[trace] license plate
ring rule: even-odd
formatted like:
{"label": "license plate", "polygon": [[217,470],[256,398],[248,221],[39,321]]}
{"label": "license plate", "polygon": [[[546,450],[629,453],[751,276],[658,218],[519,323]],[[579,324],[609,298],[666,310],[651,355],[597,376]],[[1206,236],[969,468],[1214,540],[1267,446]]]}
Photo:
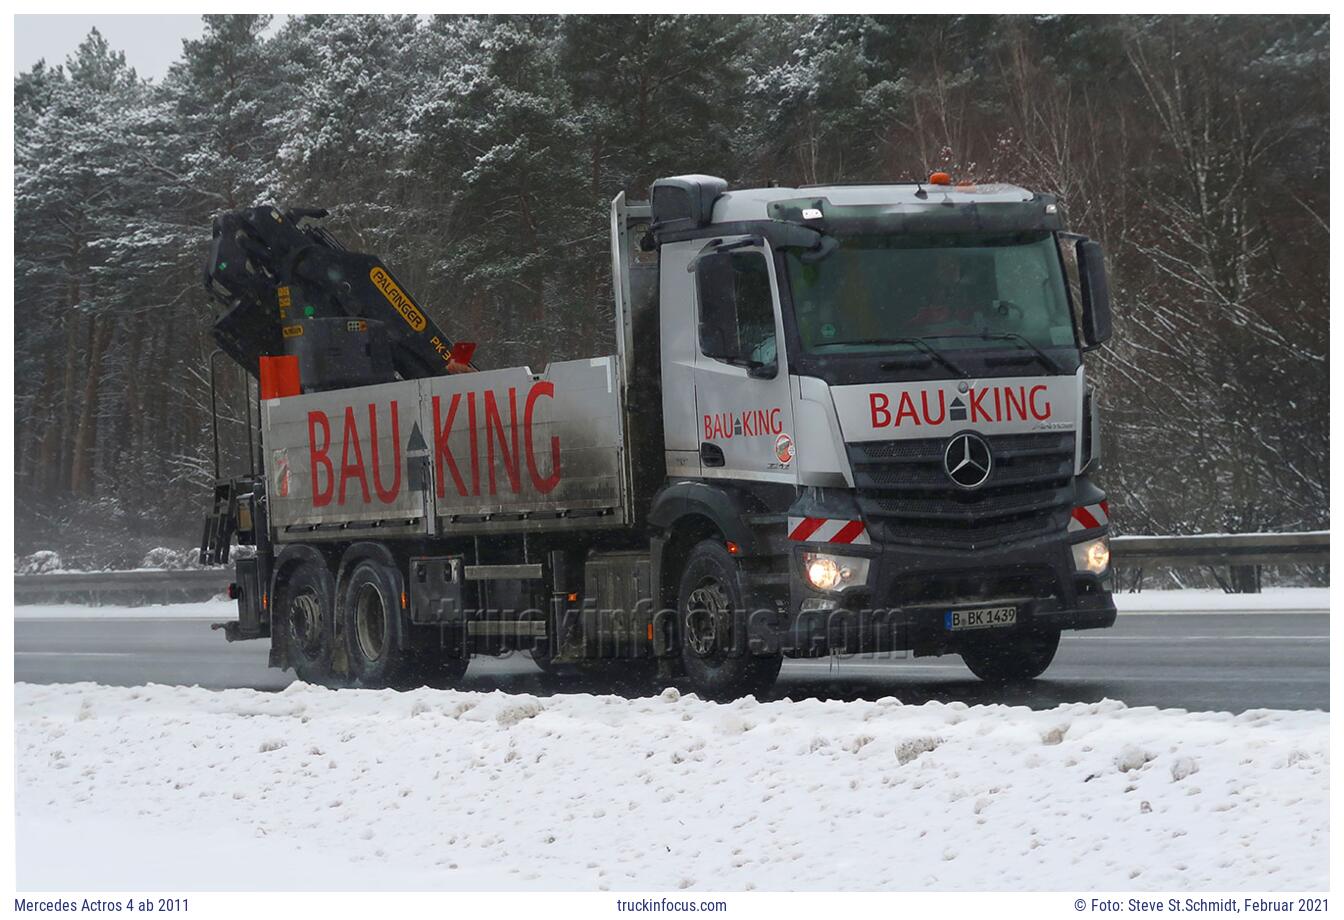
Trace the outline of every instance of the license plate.
{"label": "license plate", "polygon": [[1017,620],[1017,606],[1000,606],[957,610],[949,610],[945,615],[946,628],[953,631],[1000,627],[1014,625]]}

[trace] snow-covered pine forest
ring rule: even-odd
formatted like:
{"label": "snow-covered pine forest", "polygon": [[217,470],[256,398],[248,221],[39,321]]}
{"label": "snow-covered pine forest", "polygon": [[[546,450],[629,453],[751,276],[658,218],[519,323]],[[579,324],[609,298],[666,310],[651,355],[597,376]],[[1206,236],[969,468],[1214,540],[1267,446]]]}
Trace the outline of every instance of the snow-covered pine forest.
{"label": "snow-covered pine forest", "polygon": [[[621,189],[641,198],[655,176],[696,171],[723,176],[735,185],[919,178],[938,168],[970,181],[1006,180],[1061,196],[1070,225],[1106,244],[1118,315],[1113,344],[1089,360],[1105,414],[1105,482],[1120,531],[1165,533],[1320,528],[1328,525],[1328,19],[1322,16],[1132,17],[419,17],[413,16],[212,17],[162,80],[142,80],[96,31],[65,62],[44,62],[16,77],[16,552],[56,549],[70,565],[139,565],[149,547],[190,545],[209,501],[212,472],[207,366],[213,308],[199,281],[213,213],[258,202],[331,207],[333,229],[353,247],[380,253],[452,337],[477,341],[485,367],[611,352],[607,203]],[[224,368],[225,442],[241,442],[241,390],[234,368]],[[245,461],[237,446],[226,450],[225,467]]]}

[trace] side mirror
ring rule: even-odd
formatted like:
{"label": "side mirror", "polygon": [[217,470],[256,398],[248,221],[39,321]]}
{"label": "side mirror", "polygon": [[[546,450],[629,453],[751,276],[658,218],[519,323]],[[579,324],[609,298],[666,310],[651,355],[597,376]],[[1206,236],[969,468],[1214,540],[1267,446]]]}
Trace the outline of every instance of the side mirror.
{"label": "side mirror", "polygon": [[1098,348],[1112,336],[1112,316],[1109,286],[1105,268],[1103,251],[1100,243],[1092,240],[1080,240],[1076,245],[1076,250],[1082,302],[1082,330],[1085,350]]}

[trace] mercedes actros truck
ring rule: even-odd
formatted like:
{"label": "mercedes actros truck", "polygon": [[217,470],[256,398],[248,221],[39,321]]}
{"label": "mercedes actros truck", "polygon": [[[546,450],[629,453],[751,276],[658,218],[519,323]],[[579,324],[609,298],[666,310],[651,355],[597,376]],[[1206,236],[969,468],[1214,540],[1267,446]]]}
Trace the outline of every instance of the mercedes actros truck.
{"label": "mercedes actros truck", "polygon": [[377,257],[348,251],[319,222],[326,212],[258,207],[217,218],[205,284],[225,306],[214,327],[218,344],[258,382],[255,426],[249,412],[249,472],[219,479],[201,550],[204,562],[226,563],[235,544],[256,549],[235,555],[238,620],[220,625],[230,640],[270,638],[270,663],[310,680],[371,688],[453,683],[475,655],[524,650],[544,669],[587,669],[626,679],[659,677],[715,698],[766,691],[786,658],[868,653],[959,654],[974,673],[989,681],[1032,680],[1050,665],[1062,631],[1112,626],[1108,499],[1092,478],[1099,460],[1098,410],[1082,359],[1111,335],[1110,297],[1100,244],[1065,230],[1058,201],[1014,186],[957,184],[941,173],[916,183],[734,189],[715,177],[691,175],[656,180],[647,203],[615,197],[610,216],[616,353],[534,367],[487,367],[472,344],[453,342]]}

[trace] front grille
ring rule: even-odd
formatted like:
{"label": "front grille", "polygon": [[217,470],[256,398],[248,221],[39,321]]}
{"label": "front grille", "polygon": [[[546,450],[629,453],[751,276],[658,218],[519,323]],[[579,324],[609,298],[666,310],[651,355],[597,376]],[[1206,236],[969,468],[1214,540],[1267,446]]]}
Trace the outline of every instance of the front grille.
{"label": "front grille", "polygon": [[986,436],[994,460],[989,480],[977,490],[963,490],[950,481],[942,464],[947,438],[857,443],[847,445],[862,513],[876,537],[892,542],[977,548],[1032,538],[1065,527],[1072,502],[1075,440],[1072,432]]}
{"label": "front grille", "polygon": [[899,577],[893,580],[886,595],[890,603],[897,606],[910,606],[984,601],[988,599],[1022,599],[1057,597],[1059,589],[1058,580],[1050,568],[1032,567],[1010,572],[944,573],[921,573]]}
{"label": "front grille", "polygon": [[[879,489],[888,489],[938,491],[950,484],[942,463],[942,453],[940,449],[936,465],[905,463],[882,466],[876,464],[866,472],[866,484]],[[1071,474],[1074,460],[1071,452],[1067,458],[1058,457],[1024,458],[1000,468],[997,453],[991,478],[982,488],[991,488],[996,476],[1001,484],[1028,484]]]}

